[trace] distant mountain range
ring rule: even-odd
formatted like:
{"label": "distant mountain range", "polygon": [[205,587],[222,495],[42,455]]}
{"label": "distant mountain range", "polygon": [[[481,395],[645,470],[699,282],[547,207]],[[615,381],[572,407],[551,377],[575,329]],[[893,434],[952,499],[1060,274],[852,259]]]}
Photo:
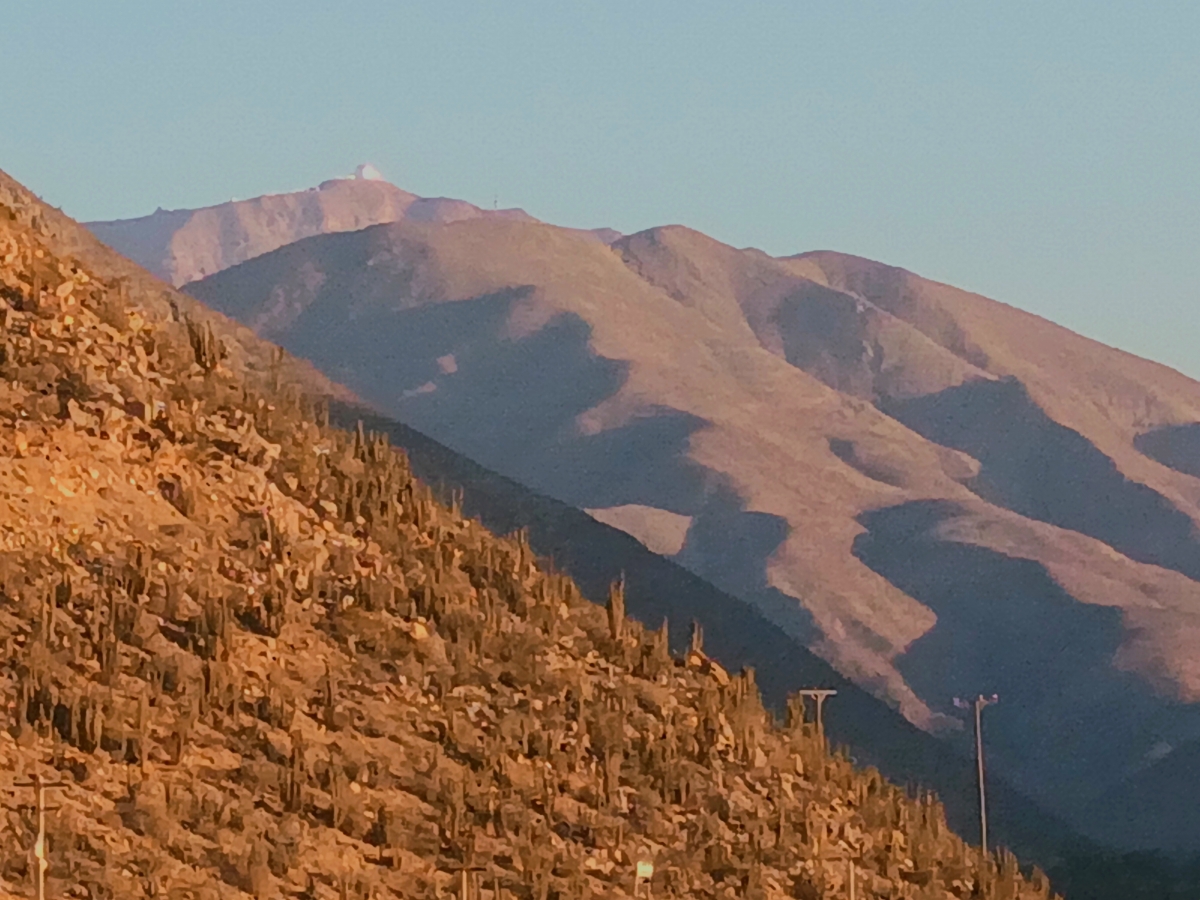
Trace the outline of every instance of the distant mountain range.
{"label": "distant mountain range", "polygon": [[[263,196],[194,210],[158,210],[150,215],[133,219],[86,223],[88,228],[98,237],[176,288],[303,238],[326,233],[353,231],[377,224],[404,221],[445,224],[479,218],[496,218],[532,222],[538,221],[520,209],[485,210],[463,200],[418,197],[383,180],[371,166],[362,165],[353,177],[331,179],[308,191]],[[584,233],[601,240],[613,240],[620,235],[606,228]]]}
{"label": "distant mountain range", "polygon": [[1173,370],[1090,341],[1031,314],[879,263],[824,251],[782,258],[727,246],[684,227],[664,227],[625,237],[552,227],[516,211],[413,215],[419,200],[387,184],[361,179],[327,183],[315,191],[90,226],[114,248],[180,284],[199,299],[299,355],[373,405],[481,464],[619,528],[721,589],[752,603],[764,616],[919,726],[961,746],[968,739],[951,706],[955,695],[999,692],[1002,702],[987,712],[990,757],[997,772],[1092,835],[1131,846],[1200,848],[1200,809],[1184,804],[1168,818],[1143,793],[1200,735],[1200,385]]}

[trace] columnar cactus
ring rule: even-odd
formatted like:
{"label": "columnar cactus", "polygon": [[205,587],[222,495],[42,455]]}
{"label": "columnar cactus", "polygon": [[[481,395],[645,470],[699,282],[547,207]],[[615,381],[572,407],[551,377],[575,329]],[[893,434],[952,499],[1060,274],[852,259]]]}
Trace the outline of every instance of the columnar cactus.
{"label": "columnar cactus", "polygon": [[225,345],[214,335],[210,323],[206,322],[201,325],[188,317],[186,324],[189,337],[196,363],[206,375],[215,371],[226,354]]}

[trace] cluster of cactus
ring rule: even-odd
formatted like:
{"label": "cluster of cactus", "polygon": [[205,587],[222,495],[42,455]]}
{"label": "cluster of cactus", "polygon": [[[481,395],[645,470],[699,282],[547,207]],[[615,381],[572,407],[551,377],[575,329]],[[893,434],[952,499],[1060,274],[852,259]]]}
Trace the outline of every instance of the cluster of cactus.
{"label": "cluster of cactus", "polygon": [[189,339],[194,356],[195,362],[205,374],[210,374],[215,371],[225,357],[226,351],[224,343],[214,335],[211,324],[207,321],[202,324],[188,317],[186,324]]}

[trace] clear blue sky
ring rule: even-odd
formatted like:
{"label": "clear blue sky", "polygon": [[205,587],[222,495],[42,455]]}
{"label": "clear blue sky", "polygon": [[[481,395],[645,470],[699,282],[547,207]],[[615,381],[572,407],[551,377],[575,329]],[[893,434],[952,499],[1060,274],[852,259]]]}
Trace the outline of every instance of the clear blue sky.
{"label": "clear blue sky", "polygon": [[27,0],[6,4],[0,23],[0,166],[77,218],[115,218],[305,187],[371,160],[394,182],[414,192],[519,206],[552,223],[633,230],[676,221],[728,242],[782,254],[823,247],[866,255],[1011,302],[1104,341],[1200,374],[1200,3],[1192,2],[799,2],[454,2],[167,2]]}

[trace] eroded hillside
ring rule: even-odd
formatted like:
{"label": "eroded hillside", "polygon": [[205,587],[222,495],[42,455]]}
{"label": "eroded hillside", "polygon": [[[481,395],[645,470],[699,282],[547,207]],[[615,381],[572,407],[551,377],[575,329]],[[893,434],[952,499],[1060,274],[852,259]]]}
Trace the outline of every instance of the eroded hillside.
{"label": "eroded hillside", "polygon": [[[728,247],[686,228],[660,228],[604,244],[541,224],[476,220],[441,226],[404,223],[302,241],[188,287],[194,295],[315,363],[376,406],[483,464],[613,524],[741,598],[925,729],[959,735],[951,698],[982,689],[1006,698],[994,711],[996,766],[1027,792],[1087,828],[1127,819],[1130,808],[1099,805],[1158,753],[1200,738],[1200,539],[1200,484],[1189,471],[1189,423],[1200,421],[1200,386],[1167,368],[1107,348],[1015,309],[883,266],[828,253],[783,259]],[[1152,821],[1140,819],[1124,839],[1146,847],[1175,839]]]}
{"label": "eroded hillside", "polygon": [[[48,235],[40,208],[10,185],[0,212],[0,605],[6,728],[0,732],[0,784],[22,797],[17,781],[39,775],[55,783],[46,852],[51,897],[300,897],[441,896],[537,898],[632,895],[638,862],[650,862],[655,896],[820,896],[844,891],[851,876],[861,897],[1047,897],[1044,878],[1024,879],[1011,856],[983,857],[948,831],[938,802],[908,794],[830,753],[797,703],[783,728],[763,710],[752,671],[730,675],[705,655],[699,636],[685,657],[671,657],[663,632],[648,632],[626,619],[619,587],[604,610],[583,600],[570,579],[540,569],[522,539],[497,539],[453,508],[440,507],[383,439],[325,426],[321,407],[289,383],[287,358],[247,371],[214,327],[62,251]],[[32,820],[27,809],[5,812],[0,888],[23,893],[31,879]]]}

